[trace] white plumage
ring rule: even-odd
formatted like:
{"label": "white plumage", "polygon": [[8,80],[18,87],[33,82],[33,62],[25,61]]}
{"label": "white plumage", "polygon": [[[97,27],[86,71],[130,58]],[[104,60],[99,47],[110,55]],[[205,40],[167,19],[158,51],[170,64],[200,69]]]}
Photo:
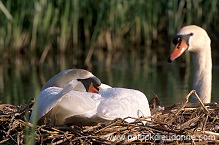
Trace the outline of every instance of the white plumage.
{"label": "white plumage", "polygon": [[[117,118],[121,118],[132,117],[138,118],[142,116],[149,116],[151,115],[147,98],[142,92],[135,90],[131,89],[119,88],[112,88],[108,85],[102,84],[99,92],[95,93],[75,91],[74,87],[76,83],[73,81],[67,84],[64,88],[58,87],[50,87],[46,88],[40,92],[38,100],[38,104],[37,115],[37,121],[41,124],[47,119],[52,121],[53,125],[75,124],[88,125],[93,125],[97,123],[101,123],[113,120]],[[125,120],[129,122],[135,121],[129,118]],[[33,115],[31,115],[30,122],[34,121],[33,120]]]}

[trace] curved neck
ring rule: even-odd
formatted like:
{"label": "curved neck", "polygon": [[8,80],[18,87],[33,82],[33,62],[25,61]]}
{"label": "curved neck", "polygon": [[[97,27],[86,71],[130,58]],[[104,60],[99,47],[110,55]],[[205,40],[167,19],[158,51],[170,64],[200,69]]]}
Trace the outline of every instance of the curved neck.
{"label": "curved neck", "polygon": [[[193,88],[197,93],[202,101],[205,103],[210,103],[211,99],[211,91],[212,73],[212,65],[211,50],[210,43],[209,45],[203,46],[202,51],[196,52],[195,51],[192,55],[194,68],[194,73]],[[192,100],[194,101],[192,102],[198,102],[196,101]]]}

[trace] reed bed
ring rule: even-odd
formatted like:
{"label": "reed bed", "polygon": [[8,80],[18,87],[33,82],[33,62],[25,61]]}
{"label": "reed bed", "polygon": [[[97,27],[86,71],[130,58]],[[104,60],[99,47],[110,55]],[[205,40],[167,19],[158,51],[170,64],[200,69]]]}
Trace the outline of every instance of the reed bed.
{"label": "reed bed", "polygon": [[[64,126],[60,127],[47,125],[35,126],[27,121],[26,116],[28,116],[33,105],[33,101],[26,105],[20,106],[15,106],[7,104],[0,104],[0,143],[9,144],[29,144],[32,138],[32,143],[43,144],[94,144],[116,144],[120,143],[125,144],[137,144],[141,143],[156,144],[178,144],[182,143],[195,144],[195,143],[202,144],[219,144],[219,105],[216,103],[203,104],[200,100],[195,91],[193,89],[185,98],[185,102],[181,104],[176,104],[172,106],[164,108],[160,107],[158,108],[159,103],[158,96],[150,102],[152,114],[151,121],[147,121],[146,126],[141,123],[149,117],[138,118],[134,123],[128,123],[123,120],[125,119],[118,119],[106,124],[99,124],[95,126]],[[200,103],[191,104],[188,100],[191,95],[195,95],[197,99],[199,99]],[[32,129],[32,133],[27,133],[31,131]]]}
{"label": "reed bed", "polygon": [[[63,1],[59,0],[55,1],[51,0],[28,0],[18,1],[8,0],[6,1],[0,1],[0,36],[0,53],[2,56],[2,62],[15,61],[15,56],[20,55],[23,57],[28,57],[32,64],[42,64],[48,61],[48,55],[55,56],[60,55],[58,53],[71,55],[73,65],[82,64],[89,66],[95,61],[99,61],[109,65],[119,60],[124,52],[130,52],[131,56],[138,57],[146,61],[166,59],[166,55],[163,59],[163,53],[169,53],[169,46],[172,38],[176,31],[184,25],[195,24],[205,28],[210,32],[214,33],[219,31],[217,27],[218,21],[218,12],[219,4],[217,0],[204,1],[202,0],[161,0],[155,3],[153,0],[138,0],[134,1],[122,0],[115,0],[111,1],[103,0],[81,0],[83,1],[75,0],[74,1],[68,0]],[[142,47],[129,47],[131,46],[144,46]]]}

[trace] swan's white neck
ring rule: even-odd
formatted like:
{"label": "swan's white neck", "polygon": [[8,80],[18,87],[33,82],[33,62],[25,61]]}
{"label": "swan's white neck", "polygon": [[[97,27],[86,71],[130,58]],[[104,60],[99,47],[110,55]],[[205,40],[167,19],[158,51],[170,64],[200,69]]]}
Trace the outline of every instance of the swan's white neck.
{"label": "swan's white neck", "polygon": [[[192,54],[193,61],[194,67],[194,74],[193,87],[196,91],[199,96],[204,103],[210,103],[211,99],[211,91],[212,73],[212,66],[211,49],[210,44],[206,44],[206,46],[202,46],[203,48],[199,49],[202,51],[194,52]],[[192,102],[197,102],[197,99],[196,101],[192,100]]]}

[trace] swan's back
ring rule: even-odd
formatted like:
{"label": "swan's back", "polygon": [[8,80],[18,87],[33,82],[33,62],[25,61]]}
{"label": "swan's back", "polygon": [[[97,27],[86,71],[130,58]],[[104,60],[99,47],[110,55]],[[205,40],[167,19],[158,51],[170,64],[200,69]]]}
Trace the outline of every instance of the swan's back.
{"label": "swan's back", "polygon": [[102,90],[101,89],[99,93],[104,99],[105,100],[101,102],[97,109],[97,116],[98,116],[107,120],[112,120],[116,118],[135,117],[137,118],[143,116],[149,116],[151,115],[147,98],[146,97],[142,92],[136,90],[121,88],[107,88],[109,89]]}

